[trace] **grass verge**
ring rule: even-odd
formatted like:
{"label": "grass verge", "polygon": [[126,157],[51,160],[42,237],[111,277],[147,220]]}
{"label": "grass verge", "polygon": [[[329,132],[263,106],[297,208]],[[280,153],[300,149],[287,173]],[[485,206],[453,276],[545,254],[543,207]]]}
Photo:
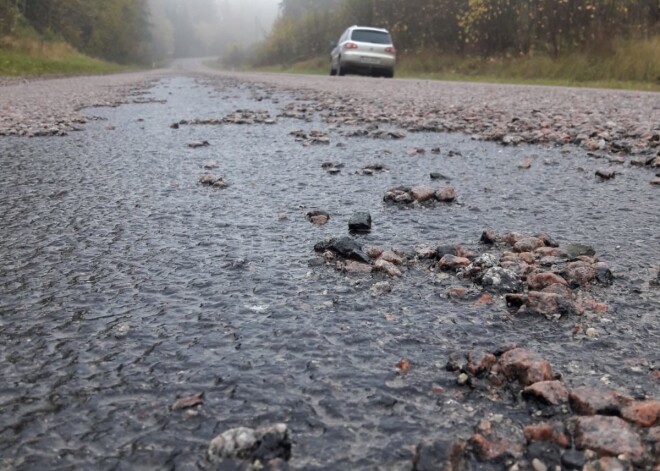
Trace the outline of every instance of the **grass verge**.
{"label": "grass verge", "polygon": [[50,42],[29,38],[17,38],[5,37],[0,40],[0,75],[9,76],[75,75],[80,74],[98,74],[125,71],[127,67],[88,57],[80,53],[64,42]]}

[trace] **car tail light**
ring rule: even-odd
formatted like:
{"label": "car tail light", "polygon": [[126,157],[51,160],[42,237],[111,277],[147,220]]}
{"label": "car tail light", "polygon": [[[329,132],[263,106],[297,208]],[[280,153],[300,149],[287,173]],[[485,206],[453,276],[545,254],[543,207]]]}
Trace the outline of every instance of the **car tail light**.
{"label": "car tail light", "polygon": [[358,45],[354,43],[349,43],[351,42],[344,44],[344,49],[357,49],[358,47]]}
{"label": "car tail light", "polygon": [[386,49],[385,47],[385,52],[394,55],[396,54],[396,49],[393,47],[387,47]]}

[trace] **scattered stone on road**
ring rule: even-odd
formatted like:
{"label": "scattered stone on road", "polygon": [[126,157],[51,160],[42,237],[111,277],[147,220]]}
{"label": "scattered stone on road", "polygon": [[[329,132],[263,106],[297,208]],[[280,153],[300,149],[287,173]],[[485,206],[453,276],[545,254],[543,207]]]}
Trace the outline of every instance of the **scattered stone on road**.
{"label": "scattered stone on road", "polygon": [[306,214],[306,218],[312,223],[316,225],[325,225],[330,219],[330,214],[325,211],[319,210],[313,210],[315,211],[310,211]]}
{"label": "scattered stone on road", "polygon": [[188,147],[195,149],[203,147],[207,147],[211,145],[210,144],[208,141],[204,140],[202,141],[197,141],[189,143],[188,142]]}
{"label": "scattered stone on road", "polygon": [[356,233],[361,233],[370,232],[372,225],[372,220],[371,215],[367,212],[355,212],[351,217],[348,223],[349,231]]}
{"label": "scattered stone on road", "polygon": [[231,462],[244,462],[250,465],[257,461],[261,462],[268,470],[273,468],[269,463],[275,460],[282,460],[286,461],[290,459],[292,446],[286,424],[279,424],[254,429],[243,427],[228,430],[217,436],[210,442],[207,453],[208,460],[213,464],[220,464],[227,460]]}

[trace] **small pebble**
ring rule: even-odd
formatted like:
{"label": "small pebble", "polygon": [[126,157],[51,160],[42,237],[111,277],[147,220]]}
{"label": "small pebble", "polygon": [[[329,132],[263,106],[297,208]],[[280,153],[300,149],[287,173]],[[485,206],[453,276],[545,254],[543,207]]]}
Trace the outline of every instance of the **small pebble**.
{"label": "small pebble", "polygon": [[536,471],[547,471],[548,469],[546,465],[541,461],[536,458],[532,460],[532,468]]}

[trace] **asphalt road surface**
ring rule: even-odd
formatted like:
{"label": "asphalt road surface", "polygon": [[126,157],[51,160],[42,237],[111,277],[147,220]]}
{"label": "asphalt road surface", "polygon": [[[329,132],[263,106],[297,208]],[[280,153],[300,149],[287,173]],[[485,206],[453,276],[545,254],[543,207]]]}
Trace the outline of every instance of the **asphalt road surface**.
{"label": "asphalt road surface", "polygon": [[[660,446],[660,325],[660,207],[659,203],[660,95],[652,93],[398,80],[215,72],[197,61],[179,61],[169,70],[111,76],[4,82],[0,87],[0,355],[0,469],[294,469],[299,470],[404,469],[580,469],[591,460],[593,469],[657,469]],[[255,428],[258,441],[231,446],[208,445],[216,436],[239,427]],[[369,212],[371,231],[349,232],[349,219]]]}

